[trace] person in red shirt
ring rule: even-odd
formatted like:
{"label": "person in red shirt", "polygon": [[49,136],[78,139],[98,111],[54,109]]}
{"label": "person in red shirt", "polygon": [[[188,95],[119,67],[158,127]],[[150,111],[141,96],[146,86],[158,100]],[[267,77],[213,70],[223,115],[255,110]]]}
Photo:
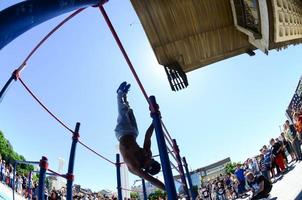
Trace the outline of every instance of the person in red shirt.
{"label": "person in red shirt", "polygon": [[272,152],[275,163],[278,165],[282,173],[285,171],[285,167],[284,160],[281,150],[282,152],[282,147],[280,143],[275,141],[273,138],[270,140],[270,144],[272,147]]}

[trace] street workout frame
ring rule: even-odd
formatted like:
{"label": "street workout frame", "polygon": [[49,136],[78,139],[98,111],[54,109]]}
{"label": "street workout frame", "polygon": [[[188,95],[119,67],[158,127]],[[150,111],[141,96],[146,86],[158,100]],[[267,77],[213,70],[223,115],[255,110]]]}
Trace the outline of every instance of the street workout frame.
{"label": "street workout frame", "polygon": [[[27,62],[38,49],[49,37],[69,20],[81,12],[86,8],[91,6],[99,8],[109,28],[127,63],[149,106],[156,134],[157,145],[159,152],[167,195],[169,200],[176,200],[177,197],[171,165],[179,172],[186,197],[187,200],[191,198],[195,200],[195,195],[192,184],[190,173],[188,170],[185,158],[183,158],[184,166],[182,163],[178,146],[175,139],[173,140],[162,121],[158,105],[154,96],[148,96],[118,36],[103,6],[109,0],[60,0],[56,1],[50,0],[27,0],[7,8],[0,12],[0,50],[16,38],[33,27],[59,15],[75,10],[77,10],[66,18],[47,34],[35,47],[16,70],[12,74],[0,92],[0,103],[3,98],[7,90],[14,80],[20,82],[29,93],[43,108],[47,112],[59,123],[70,132],[72,133],[72,141],[67,174],[63,175],[57,173],[52,170],[48,169],[48,159],[44,155],[39,162],[32,163],[24,161],[15,161],[14,174],[16,169],[16,164],[20,163],[27,164],[39,164],[40,170],[38,196],[38,200],[44,200],[44,194],[45,178],[47,171],[67,179],[67,200],[72,200],[72,188],[74,177],[73,171],[77,142],[98,156],[116,166],[117,180],[118,199],[122,200],[122,190],[128,190],[121,187],[120,167],[121,165],[119,153],[116,156],[116,162],[111,161],[94,150],[79,140],[80,134],[79,135],[80,123],[78,122],[74,130],[70,128],[51,112],[34,94],[20,77],[20,73],[26,66]],[[177,167],[170,161],[169,152],[177,162]],[[185,167],[187,177],[190,188],[190,194],[189,192],[183,167]],[[144,182],[142,179],[144,194],[144,199],[147,199]],[[168,142],[173,151],[168,147],[166,141]]]}

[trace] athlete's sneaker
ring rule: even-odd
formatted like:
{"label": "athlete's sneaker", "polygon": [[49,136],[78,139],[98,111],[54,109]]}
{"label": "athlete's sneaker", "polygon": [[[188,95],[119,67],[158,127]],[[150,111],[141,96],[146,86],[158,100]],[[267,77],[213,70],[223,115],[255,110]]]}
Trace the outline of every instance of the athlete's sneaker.
{"label": "athlete's sneaker", "polygon": [[[125,81],[121,83],[117,90],[117,93],[124,93],[124,90],[127,85],[127,82]],[[128,87],[128,89],[129,89],[129,88]]]}
{"label": "athlete's sneaker", "polygon": [[131,85],[132,84],[128,84],[124,87],[123,92],[122,98],[125,104],[129,107],[130,107],[129,104],[129,102],[127,100],[127,94]]}
{"label": "athlete's sneaker", "polygon": [[124,88],[123,91],[125,94],[128,93],[129,90],[131,86],[131,84],[127,84]]}

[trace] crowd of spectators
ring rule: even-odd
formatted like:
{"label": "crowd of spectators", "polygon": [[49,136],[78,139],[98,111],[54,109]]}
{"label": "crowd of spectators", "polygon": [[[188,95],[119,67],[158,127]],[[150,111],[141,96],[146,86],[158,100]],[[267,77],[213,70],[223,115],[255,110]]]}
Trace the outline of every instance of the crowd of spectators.
{"label": "crowd of spectators", "polygon": [[[99,193],[87,192],[76,191],[75,187],[73,190],[73,199],[78,200],[117,200],[117,197],[114,195],[104,195]],[[66,198],[66,188],[64,187],[59,190],[55,190],[54,187],[49,193],[47,189],[46,188],[45,194],[46,198],[44,199],[53,200],[65,200]],[[32,199],[37,199],[37,197],[36,197]]]}
{"label": "crowd of spectators", "polygon": [[269,194],[273,184],[282,179],[282,177],[288,173],[292,168],[291,163],[301,162],[302,158],[301,148],[302,140],[302,107],[293,111],[293,124],[288,120],[286,120],[283,126],[283,131],[275,138],[271,138],[268,144],[261,147],[258,155],[247,159],[243,164],[238,163],[234,172],[219,176],[215,179],[205,184],[200,189],[198,199],[213,200],[227,200],[241,198],[250,196],[251,199],[261,199]]}
{"label": "crowd of spectators", "polygon": [[[37,196],[38,192],[38,183],[32,179],[32,176],[28,176],[18,174],[17,173],[14,180],[13,171],[13,165],[9,164],[4,160],[0,160],[0,179],[1,183],[15,190],[16,194],[18,194],[27,199],[36,200],[39,198]],[[106,195],[98,193],[79,191],[75,188],[73,190],[73,199],[84,200],[117,200],[116,196],[112,195]],[[59,190],[53,188],[49,189],[45,187],[45,199],[52,200],[66,200],[66,188],[64,187]],[[29,178],[30,177],[30,181]]]}
{"label": "crowd of spectators", "polygon": [[16,192],[17,193],[25,197],[28,197],[29,186],[28,185],[28,177],[18,174],[16,174],[15,178],[13,175],[13,170],[14,170],[12,165],[8,163],[3,159],[4,160],[0,160],[0,181],[4,184],[11,188],[13,188],[13,184]]}

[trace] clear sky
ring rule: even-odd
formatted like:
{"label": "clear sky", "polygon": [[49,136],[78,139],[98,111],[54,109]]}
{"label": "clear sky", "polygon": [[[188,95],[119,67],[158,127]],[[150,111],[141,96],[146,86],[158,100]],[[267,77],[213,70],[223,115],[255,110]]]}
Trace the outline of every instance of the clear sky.
{"label": "clear sky", "polygon": [[[233,161],[240,161],[257,154],[260,147],[272,137],[278,137],[279,127],[285,120],[285,110],[292,96],[302,72],[302,46],[293,46],[280,52],[273,51],[267,56],[258,50],[253,58],[246,55],[238,56],[188,73],[189,87],[181,92],[172,92],[163,69],[158,63],[156,59],[142,27],[129,1],[111,0],[105,7],[125,46],[148,93],[156,96],[161,109],[163,119],[172,136],[178,140],[182,156],[186,156],[192,170],[230,156]],[[116,102],[116,89],[120,83],[125,80],[132,83],[129,100],[135,112],[141,134],[137,141],[142,144],[144,131],[151,122],[148,107],[98,9],[89,8],[70,21],[45,44],[28,63],[27,67],[22,73],[22,78],[49,108],[73,128],[77,121],[81,122],[81,140],[112,160],[115,159],[117,141],[114,134],[117,113]],[[38,106],[19,82],[15,82],[0,105],[0,128],[12,144],[15,150],[23,155],[29,160],[39,160],[43,154],[49,158],[50,167],[57,170],[59,156],[66,160],[65,169],[66,171],[72,136]],[[0,87],[4,85],[11,73],[23,60],[42,37],[67,15],[55,18],[32,29],[19,37],[0,51]],[[115,188],[115,168],[109,163],[100,159],[78,145],[75,166],[75,182],[95,190]],[[0,10],[16,1],[0,1]],[[155,155],[158,150],[155,141],[152,146]],[[130,174],[130,180],[137,179]]]}

